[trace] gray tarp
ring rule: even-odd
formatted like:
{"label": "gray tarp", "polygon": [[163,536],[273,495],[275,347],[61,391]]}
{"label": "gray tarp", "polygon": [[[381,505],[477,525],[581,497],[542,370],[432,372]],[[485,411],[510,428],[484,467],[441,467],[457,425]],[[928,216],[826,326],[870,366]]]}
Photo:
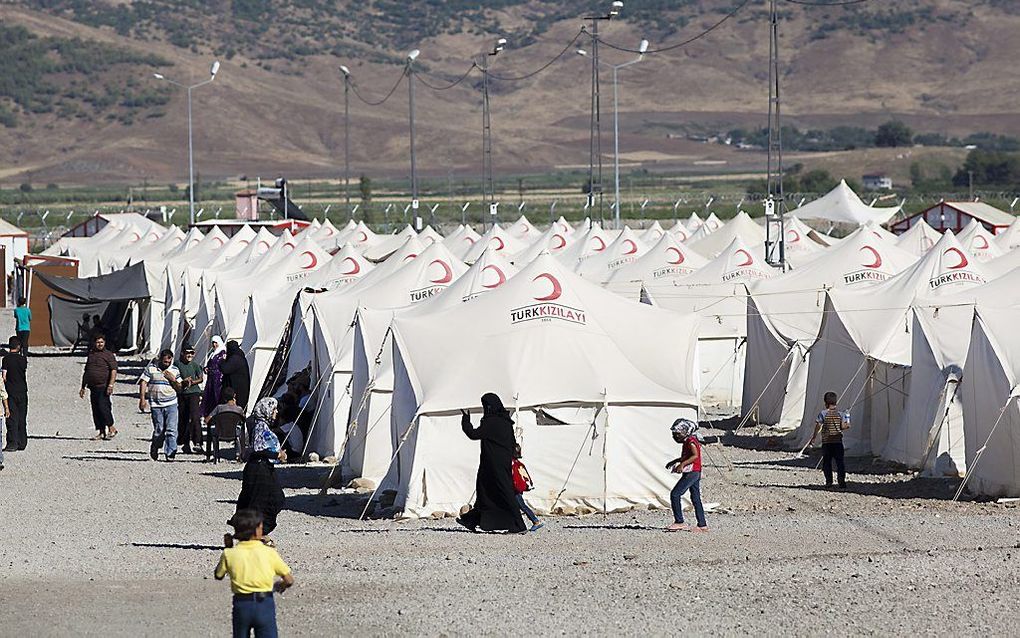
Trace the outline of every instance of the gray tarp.
{"label": "gray tarp", "polygon": [[50,276],[38,272],[34,275],[60,295],[81,301],[94,302],[124,301],[150,298],[144,263],[139,263],[108,274],[85,278]]}

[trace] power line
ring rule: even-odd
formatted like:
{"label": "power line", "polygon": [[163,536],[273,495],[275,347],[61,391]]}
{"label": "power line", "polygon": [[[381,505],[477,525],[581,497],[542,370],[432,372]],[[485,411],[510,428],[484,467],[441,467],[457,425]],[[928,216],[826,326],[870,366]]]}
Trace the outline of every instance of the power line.
{"label": "power line", "polygon": [[352,82],[351,84],[351,88],[356,97],[365,104],[371,106],[378,106],[383,104],[392,96],[403,81],[406,75],[406,71],[401,73],[401,74],[397,81],[385,96],[381,100],[377,101],[369,100],[362,96],[358,90],[357,85]]}
{"label": "power line", "polygon": [[489,72],[488,74],[491,78],[503,81],[519,81],[531,78],[544,71],[561,58],[574,46],[577,41],[586,30],[582,27],[578,32],[557,55],[534,71],[518,76],[502,76]]}
{"label": "power line", "polygon": [[[743,2],[733,9],[717,22],[698,34],[680,42],[655,49],[649,49],[644,52],[632,48],[624,47],[600,40],[600,43],[612,49],[624,52],[649,54],[665,52],[686,46],[708,35],[721,26],[749,4],[751,0],[743,0]],[[862,2],[867,0],[853,0],[856,2]]]}
{"label": "power line", "polygon": [[465,80],[477,66],[473,61],[471,65],[467,70],[467,71],[460,76],[456,80],[449,84],[444,86],[437,86],[429,83],[423,78],[422,74],[418,73],[415,74],[418,80],[427,87],[436,91],[443,91],[451,89],[455,87]]}
{"label": "power line", "polygon": [[860,4],[870,1],[868,0],[842,0],[834,2],[814,2],[806,0],[784,0],[787,2],[794,4],[802,5],[806,6],[827,7],[843,6],[850,5]]}

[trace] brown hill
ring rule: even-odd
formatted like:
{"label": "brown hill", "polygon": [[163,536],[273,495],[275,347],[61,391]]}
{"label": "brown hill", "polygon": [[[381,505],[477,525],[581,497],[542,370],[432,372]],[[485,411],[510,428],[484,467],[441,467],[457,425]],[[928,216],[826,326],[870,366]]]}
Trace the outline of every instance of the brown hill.
{"label": "brown hill", "polygon": [[[299,43],[288,49],[280,30],[261,35],[231,27],[230,18],[215,21],[217,29],[189,42],[141,23],[107,25],[66,7],[43,11],[35,1],[0,6],[3,26],[21,25],[39,37],[76,38],[158,58],[167,64],[122,64],[102,75],[103,82],[132,82],[138,91],[167,89],[150,77],[155,68],[181,82],[202,80],[214,56],[223,62],[216,81],[194,92],[196,167],[205,179],[244,175],[337,176],[342,170],[343,96],[338,64],[350,65],[363,97],[380,100],[400,76],[404,39],[392,36],[404,19],[373,24],[383,10],[414,12],[420,3],[338,2],[330,16],[350,14],[351,26],[319,50]],[[1020,72],[1014,35],[1020,27],[1020,14],[1009,0],[904,0],[899,8],[866,12],[783,3],[782,54],[785,111],[791,124],[823,128],[844,124],[871,126],[898,117],[918,130],[960,135],[981,131],[1020,136],[1020,118],[1015,115]],[[759,170],[761,154],[687,140],[684,133],[764,125],[768,35],[764,1],[751,0],[735,17],[688,47],[653,55],[620,73],[622,149],[628,164],[687,172]],[[66,114],[77,98],[64,97],[64,111],[29,113],[9,101],[1,102],[18,113],[17,123],[0,137],[0,179],[7,183],[167,182],[187,176],[185,93],[174,89],[167,104],[126,111],[123,105],[77,118]],[[586,166],[588,158],[589,63],[570,49],[538,76],[518,82],[492,80],[495,167],[498,172],[535,172]],[[463,11],[459,19],[434,20],[434,33],[417,44],[425,80],[434,86],[449,84],[468,68],[471,57],[501,33],[523,33],[524,48],[511,46],[494,61],[493,73],[521,76],[553,59],[578,32],[582,21],[562,16],[571,3],[491,2],[498,10]],[[469,176],[481,171],[480,76],[475,72],[460,85],[442,92],[417,84],[417,144],[422,174]],[[399,176],[407,173],[407,89],[404,83],[385,104],[372,107],[352,99],[352,173]],[[645,35],[655,48],[700,32],[718,20],[733,3],[704,1],[690,4],[674,31],[646,18],[602,24],[605,40],[632,47]],[[603,149],[611,150],[612,96],[609,73],[603,75]],[[325,19],[316,12],[292,16],[293,29]],[[603,59],[616,64],[633,55],[603,48]],[[372,23],[372,37],[358,41],[359,26]],[[213,11],[231,3],[209,3]]]}

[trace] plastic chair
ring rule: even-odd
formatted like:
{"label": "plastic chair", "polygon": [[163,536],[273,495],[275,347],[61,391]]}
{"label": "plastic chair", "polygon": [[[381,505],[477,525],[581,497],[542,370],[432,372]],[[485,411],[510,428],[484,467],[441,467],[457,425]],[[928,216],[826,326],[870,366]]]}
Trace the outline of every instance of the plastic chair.
{"label": "plastic chair", "polygon": [[206,461],[211,459],[214,463],[218,463],[220,442],[233,442],[238,453],[241,449],[241,436],[245,419],[244,415],[237,413],[224,411],[217,414],[209,421],[207,434]]}

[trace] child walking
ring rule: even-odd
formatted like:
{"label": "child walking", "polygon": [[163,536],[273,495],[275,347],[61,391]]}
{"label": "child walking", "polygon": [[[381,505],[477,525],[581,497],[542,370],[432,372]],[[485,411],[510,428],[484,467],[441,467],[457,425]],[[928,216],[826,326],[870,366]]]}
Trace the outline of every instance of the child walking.
{"label": "child walking", "polygon": [[[681,476],[671,492],[671,505],[675,521],[665,529],[670,532],[683,531],[708,532],[708,528],[702,503],[700,486],[702,470],[701,445],[695,434],[698,426],[694,421],[682,418],[676,420],[670,428],[675,442],[682,444],[682,456],[665,464],[667,469]],[[692,528],[684,523],[682,495],[688,491],[695,510],[697,528]]]}
{"label": "child walking", "polygon": [[530,521],[532,525],[529,531],[534,532],[544,527],[544,523],[539,519],[528,505],[523,497],[523,493],[533,489],[533,483],[529,473],[521,460],[522,456],[521,445],[515,445],[513,462],[512,463],[512,474],[517,503],[520,510]]}
{"label": "child walking", "polygon": [[[236,530],[222,553],[214,575],[217,580],[221,580],[229,573],[233,595],[232,616],[233,638],[248,638],[253,629],[257,638],[277,638],[276,610],[273,595],[274,591],[281,593],[295,583],[290,569],[275,550],[263,543],[262,515],[255,510],[243,509],[236,512],[228,523]],[[281,580],[275,582],[275,576],[280,576]],[[239,541],[236,545],[231,540]]]}
{"label": "child walking", "polygon": [[832,464],[836,464],[838,485],[841,489],[846,487],[843,436],[843,432],[850,428],[850,414],[839,410],[837,406],[838,396],[835,392],[825,392],[823,399],[826,408],[816,416],[816,427],[809,442],[810,446],[821,432],[823,454],[822,467],[827,487],[833,487]]}

